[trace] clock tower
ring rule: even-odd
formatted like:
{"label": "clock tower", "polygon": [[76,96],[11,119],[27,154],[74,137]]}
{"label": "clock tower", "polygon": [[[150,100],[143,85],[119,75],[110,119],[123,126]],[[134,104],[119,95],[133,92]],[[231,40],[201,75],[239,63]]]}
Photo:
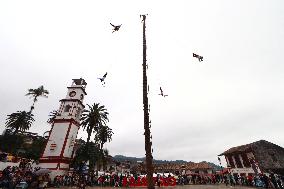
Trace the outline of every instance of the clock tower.
{"label": "clock tower", "polygon": [[81,79],[73,79],[72,85],[68,88],[66,97],[60,101],[60,105],[57,116],[55,118],[49,134],[48,140],[45,148],[40,158],[39,162],[40,162],[39,166],[42,168],[46,168],[52,171],[50,176],[53,178],[57,175],[62,175],[66,174],[69,169],[69,165],[73,157],[74,153],[74,146],[77,135],[79,128],[81,114],[84,107],[83,102],[84,96],[88,94],[84,91],[87,84],[84,79],[80,78]]}

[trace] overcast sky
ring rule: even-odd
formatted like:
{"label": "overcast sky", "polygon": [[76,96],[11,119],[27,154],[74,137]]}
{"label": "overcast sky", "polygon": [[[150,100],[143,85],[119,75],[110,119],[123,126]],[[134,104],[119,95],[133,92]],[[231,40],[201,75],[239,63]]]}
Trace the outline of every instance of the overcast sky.
{"label": "overcast sky", "polygon": [[[284,42],[284,2],[280,0],[207,0],[137,1],[133,0],[125,1],[108,0],[102,1],[0,1],[0,62],[1,98],[0,131],[3,131],[7,115],[20,110],[29,110],[33,100],[25,96],[29,88],[36,88],[42,85],[51,93],[48,98],[39,98],[34,111],[36,121],[30,130],[41,134],[51,128],[46,122],[49,112],[59,107],[59,100],[65,97],[68,88],[74,78],[84,78],[88,84],[86,90],[88,94],[85,99],[84,104],[98,103],[105,105],[110,115],[110,126],[114,132],[113,140],[107,147],[111,155],[120,154],[130,156],[143,157],[145,153],[144,146],[142,87],[142,25],[139,15],[147,13],[146,28],[147,41],[148,81],[150,88],[149,100],[151,107],[151,112],[154,158],[172,160],[180,159],[197,162],[205,160],[217,163],[217,155],[231,147],[256,141],[262,139],[284,146],[283,128],[284,98],[284,60],[283,56]],[[102,87],[97,77],[101,76],[107,71],[106,87]],[[205,59],[201,63],[192,57],[192,53],[201,54]],[[113,33],[110,23],[122,25],[120,31]],[[168,96],[164,98],[158,95],[160,85]],[[78,136],[86,139],[86,134],[81,130]]]}

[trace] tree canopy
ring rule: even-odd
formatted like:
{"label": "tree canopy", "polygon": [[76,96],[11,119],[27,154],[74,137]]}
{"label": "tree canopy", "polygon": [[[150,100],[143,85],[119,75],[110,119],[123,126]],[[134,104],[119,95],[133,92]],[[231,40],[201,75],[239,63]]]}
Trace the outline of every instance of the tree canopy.
{"label": "tree canopy", "polygon": [[88,135],[87,142],[88,143],[89,143],[91,135],[95,132],[96,133],[103,125],[104,127],[109,120],[108,117],[109,114],[106,109],[105,106],[99,104],[99,103],[95,103],[91,106],[87,104],[88,108],[88,109],[83,110],[83,112],[81,118],[81,124],[80,124],[83,128],[84,131],[85,129]]}
{"label": "tree canopy", "polygon": [[12,133],[15,135],[19,130],[21,131],[25,131],[29,129],[34,121],[33,114],[29,113],[31,112],[22,111],[18,111],[15,113],[13,113],[9,115],[7,115],[6,121],[5,126],[6,124],[6,128],[11,129],[15,132]]}
{"label": "tree canopy", "polygon": [[26,96],[31,96],[29,97],[33,98],[33,103],[31,107],[30,112],[32,112],[34,108],[35,102],[37,102],[38,99],[36,98],[41,97],[46,97],[47,99],[49,92],[49,91],[45,89],[44,90],[44,86],[41,86],[35,89],[28,89],[28,94],[27,92]]}

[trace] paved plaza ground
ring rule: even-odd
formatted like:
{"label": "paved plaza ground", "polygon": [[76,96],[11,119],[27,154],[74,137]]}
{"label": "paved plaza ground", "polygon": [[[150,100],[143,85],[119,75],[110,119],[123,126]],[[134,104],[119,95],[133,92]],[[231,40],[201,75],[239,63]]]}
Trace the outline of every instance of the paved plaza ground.
{"label": "paved plaza ground", "polygon": [[[234,187],[223,185],[190,185],[178,186],[179,185],[172,187],[159,187],[162,189],[252,189],[253,187],[236,186]],[[86,189],[114,189],[114,187],[86,187]],[[74,189],[77,187],[60,187],[60,189]],[[144,189],[148,189],[145,187],[135,187],[137,189],[139,188]],[[131,188],[127,188],[121,187],[121,189],[129,189]],[[156,187],[156,189],[160,188],[158,187]]]}

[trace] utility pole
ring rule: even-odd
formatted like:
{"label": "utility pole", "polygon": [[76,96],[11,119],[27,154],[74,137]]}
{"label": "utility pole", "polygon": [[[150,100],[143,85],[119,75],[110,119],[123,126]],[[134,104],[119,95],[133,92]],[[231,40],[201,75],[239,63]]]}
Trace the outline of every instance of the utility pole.
{"label": "utility pole", "polygon": [[148,189],[153,189],[155,188],[153,180],[153,166],[152,159],[153,161],[152,150],[152,143],[150,139],[151,134],[149,124],[149,119],[148,100],[147,80],[147,76],[146,51],[147,48],[146,43],[146,36],[145,32],[146,26],[146,15],[140,15],[141,18],[142,16],[143,28],[143,97],[144,117],[144,129],[145,141],[146,161],[146,165],[147,179]]}

